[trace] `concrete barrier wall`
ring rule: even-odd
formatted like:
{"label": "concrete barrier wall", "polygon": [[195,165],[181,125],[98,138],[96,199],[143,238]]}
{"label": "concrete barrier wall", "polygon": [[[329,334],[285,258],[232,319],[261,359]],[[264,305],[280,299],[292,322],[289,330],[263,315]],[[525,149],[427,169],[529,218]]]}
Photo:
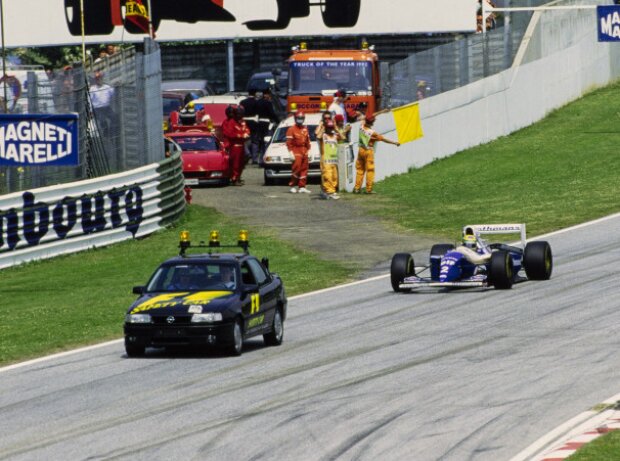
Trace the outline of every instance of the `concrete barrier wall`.
{"label": "concrete barrier wall", "polygon": [[[406,172],[413,167],[421,167],[435,160],[506,135],[539,121],[552,111],[580,97],[590,90],[607,84],[620,77],[620,44],[597,42],[595,12],[582,12],[573,14],[592,14],[591,20],[585,20],[580,16],[575,16],[575,22],[568,22],[572,34],[568,46],[547,56],[510,69],[461,88],[420,101],[420,111],[424,137],[398,148],[384,143],[377,144],[375,160],[377,181],[392,175]],[[388,113],[377,118],[375,129],[391,139],[397,139],[392,115]],[[540,35],[546,35],[546,41],[557,39],[553,34],[566,34],[566,31],[550,28],[547,30],[536,30],[537,35],[536,46],[540,46],[541,40]],[[537,27],[544,27],[542,20]]]}

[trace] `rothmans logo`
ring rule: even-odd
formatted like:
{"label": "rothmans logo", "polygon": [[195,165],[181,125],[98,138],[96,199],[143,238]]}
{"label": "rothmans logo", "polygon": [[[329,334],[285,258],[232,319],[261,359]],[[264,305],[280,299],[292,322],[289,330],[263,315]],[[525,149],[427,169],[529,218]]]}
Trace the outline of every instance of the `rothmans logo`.
{"label": "rothmans logo", "polygon": [[59,120],[55,124],[44,120],[23,120],[16,119],[0,126],[0,164],[9,165],[20,165],[24,166],[53,164],[58,165],[78,165],[77,154],[76,136],[71,128],[77,128],[77,123]]}

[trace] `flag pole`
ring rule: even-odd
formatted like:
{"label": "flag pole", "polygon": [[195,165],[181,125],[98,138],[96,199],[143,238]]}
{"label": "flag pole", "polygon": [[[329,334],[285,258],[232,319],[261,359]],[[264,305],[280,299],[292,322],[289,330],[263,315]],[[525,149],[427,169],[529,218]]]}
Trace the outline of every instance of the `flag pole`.
{"label": "flag pole", "polygon": [[82,43],[82,61],[83,67],[85,70],[86,66],[86,62],[85,39],[85,29],[84,6],[84,0],[80,0],[81,29]]}
{"label": "flag pole", "polygon": [[6,59],[5,38],[4,23],[3,4],[3,0],[0,0],[0,26],[1,30],[2,52],[2,68],[3,90],[3,106],[2,108],[4,113],[8,113],[7,89],[6,74]]}
{"label": "flag pole", "polygon": [[151,0],[147,0],[148,12],[148,17],[149,35],[153,40],[154,38],[154,34],[152,18],[153,15],[152,10],[151,4]]}

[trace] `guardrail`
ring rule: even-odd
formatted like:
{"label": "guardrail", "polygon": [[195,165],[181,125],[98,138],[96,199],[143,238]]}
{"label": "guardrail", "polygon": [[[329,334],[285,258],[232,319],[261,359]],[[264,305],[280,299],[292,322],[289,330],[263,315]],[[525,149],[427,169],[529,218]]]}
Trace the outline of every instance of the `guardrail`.
{"label": "guardrail", "polygon": [[81,181],[14,193],[0,197],[0,269],[31,261],[53,257],[148,235],[177,220],[185,210],[184,188],[181,158],[178,154],[163,161],[122,173]]}

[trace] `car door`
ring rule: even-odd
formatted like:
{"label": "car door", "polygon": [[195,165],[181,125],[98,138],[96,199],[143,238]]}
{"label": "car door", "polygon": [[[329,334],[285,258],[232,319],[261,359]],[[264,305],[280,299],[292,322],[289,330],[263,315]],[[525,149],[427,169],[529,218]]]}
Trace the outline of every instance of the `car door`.
{"label": "car door", "polygon": [[248,336],[268,331],[271,325],[277,303],[277,296],[272,278],[265,270],[258,260],[254,258],[250,258],[241,265],[242,280],[245,286],[256,286],[257,290],[247,294],[249,301],[244,303],[245,331]]}

